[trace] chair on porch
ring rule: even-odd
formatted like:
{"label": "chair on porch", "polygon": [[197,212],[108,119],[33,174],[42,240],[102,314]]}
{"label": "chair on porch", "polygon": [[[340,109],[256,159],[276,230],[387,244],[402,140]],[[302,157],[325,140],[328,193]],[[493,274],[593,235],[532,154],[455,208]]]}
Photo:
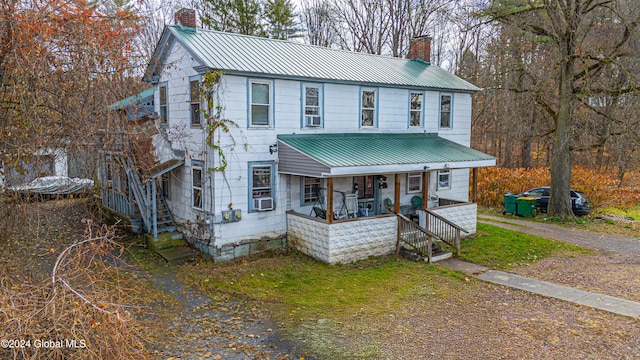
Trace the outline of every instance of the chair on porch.
{"label": "chair on porch", "polygon": [[413,196],[411,199],[411,201],[412,205],[415,210],[419,210],[422,209],[422,203],[423,199],[419,196]]}
{"label": "chair on porch", "polygon": [[325,210],[318,206],[314,206],[313,209],[313,210],[316,215],[316,217],[327,220],[326,219],[326,210]]}
{"label": "chair on porch", "polygon": [[389,198],[385,198],[384,203],[386,211],[387,210],[392,213],[394,212],[394,208],[393,201]]}
{"label": "chair on porch", "polygon": [[422,210],[422,205],[423,199],[419,196],[414,196],[411,198],[412,208],[412,212],[413,213],[409,214],[409,218],[413,221],[417,222],[419,220],[419,216],[417,212],[417,210]]}

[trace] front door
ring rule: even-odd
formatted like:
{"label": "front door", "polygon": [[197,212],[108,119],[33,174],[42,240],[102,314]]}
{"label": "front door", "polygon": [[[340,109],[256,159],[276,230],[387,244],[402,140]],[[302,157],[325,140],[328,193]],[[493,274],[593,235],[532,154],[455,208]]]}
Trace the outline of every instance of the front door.
{"label": "front door", "polygon": [[371,176],[359,176],[353,178],[353,185],[354,193],[357,193],[359,210],[364,210],[367,216],[375,215],[380,213],[378,207],[379,201],[378,181],[375,176],[369,175]]}

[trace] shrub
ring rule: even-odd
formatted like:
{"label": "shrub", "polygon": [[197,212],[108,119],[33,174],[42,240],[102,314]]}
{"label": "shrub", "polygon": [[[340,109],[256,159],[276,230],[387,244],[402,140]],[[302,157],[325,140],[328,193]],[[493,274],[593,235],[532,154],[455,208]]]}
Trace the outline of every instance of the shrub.
{"label": "shrub", "polygon": [[[526,169],[522,168],[510,169],[497,167],[479,168],[477,184],[479,205],[494,208],[501,208],[503,204],[503,196],[508,193],[519,194],[529,189],[541,186],[549,186],[551,178],[549,168],[542,168]],[[634,181],[639,177],[629,176],[630,180],[624,186],[620,186],[616,174],[610,173],[602,173],[601,171],[574,166],[572,170],[572,188],[583,192],[590,201],[593,209],[606,206],[630,206],[640,199],[640,181]]]}

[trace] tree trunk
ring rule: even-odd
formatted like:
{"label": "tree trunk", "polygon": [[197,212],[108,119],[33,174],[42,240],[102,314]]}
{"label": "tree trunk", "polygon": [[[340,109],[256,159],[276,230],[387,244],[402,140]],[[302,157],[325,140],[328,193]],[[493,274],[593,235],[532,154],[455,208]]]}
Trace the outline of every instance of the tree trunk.
{"label": "tree trunk", "polygon": [[559,109],[555,122],[556,127],[553,145],[553,150],[551,162],[551,173],[550,196],[548,208],[548,214],[551,216],[566,217],[573,217],[570,194],[570,190],[572,163],[572,158],[570,145],[572,130],[572,104],[574,75],[573,71],[574,61],[569,54],[564,62],[561,63],[559,89]]}

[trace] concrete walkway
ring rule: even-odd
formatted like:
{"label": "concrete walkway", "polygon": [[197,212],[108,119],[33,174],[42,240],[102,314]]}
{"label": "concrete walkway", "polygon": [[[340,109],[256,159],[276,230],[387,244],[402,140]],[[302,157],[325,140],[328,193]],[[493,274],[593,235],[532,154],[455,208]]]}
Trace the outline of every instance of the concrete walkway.
{"label": "concrete walkway", "polygon": [[492,270],[485,267],[456,259],[451,258],[436,263],[454,270],[463,272],[468,275],[473,276],[481,280],[492,283],[526,291],[537,294],[570,302],[614,313],[625,316],[640,318],[640,303],[610,296],[581,290],[521,276],[500,271]]}

